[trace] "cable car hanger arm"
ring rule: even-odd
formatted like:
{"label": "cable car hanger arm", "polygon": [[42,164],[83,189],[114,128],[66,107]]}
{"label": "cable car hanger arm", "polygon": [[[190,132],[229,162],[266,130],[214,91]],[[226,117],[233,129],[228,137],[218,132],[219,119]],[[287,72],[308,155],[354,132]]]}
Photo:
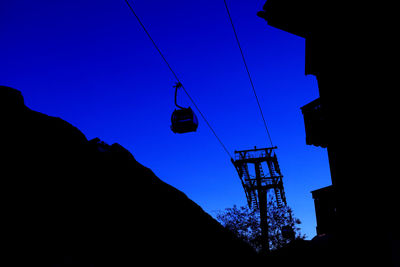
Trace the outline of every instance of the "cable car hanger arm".
{"label": "cable car hanger arm", "polygon": [[179,108],[184,109],[184,108],[178,105],[177,102],[177,93],[179,88],[182,88],[182,84],[179,82],[178,82],[174,85],[176,86],[172,86],[175,88],[175,105]]}

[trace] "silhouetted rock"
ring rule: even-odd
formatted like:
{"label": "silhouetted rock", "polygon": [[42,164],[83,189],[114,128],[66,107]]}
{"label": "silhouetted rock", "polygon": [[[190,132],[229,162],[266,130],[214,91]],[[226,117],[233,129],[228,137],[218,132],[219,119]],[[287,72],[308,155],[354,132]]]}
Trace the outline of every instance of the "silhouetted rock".
{"label": "silhouetted rock", "polygon": [[23,98],[19,91],[8,87],[0,86],[0,97],[2,104],[0,111],[2,127],[1,131],[2,153],[5,157],[2,161],[2,240],[6,243],[3,260],[11,260],[17,266],[126,266],[168,263],[190,266],[200,263],[215,264],[245,262],[249,263],[256,258],[255,252],[246,244],[237,239],[184,194],[156,177],[152,171],[138,163],[128,151],[118,144],[107,145],[99,139],[89,140],[75,127],[61,119],[30,110],[24,105]]}

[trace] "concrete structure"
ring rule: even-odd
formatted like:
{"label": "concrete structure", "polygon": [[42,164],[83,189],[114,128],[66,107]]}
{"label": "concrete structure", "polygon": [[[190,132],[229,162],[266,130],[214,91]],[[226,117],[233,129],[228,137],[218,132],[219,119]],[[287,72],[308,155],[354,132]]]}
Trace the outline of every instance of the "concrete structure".
{"label": "concrete structure", "polygon": [[398,151],[397,109],[398,101],[393,88],[397,87],[397,75],[392,63],[398,63],[398,43],[394,39],[397,29],[393,20],[398,14],[393,14],[394,6],[372,2],[368,4],[355,1],[279,0],[268,0],[258,15],[266,20],[269,25],[299,36],[305,38],[305,75],[315,75],[318,82],[321,110],[326,120],[326,134],[325,138],[329,159],[333,187],[336,192],[338,239],[342,246],[340,257],[346,265],[360,266],[364,264],[382,266],[396,266],[399,252],[395,250],[399,243],[400,237],[396,217],[400,207],[397,195],[397,161],[393,153]]}

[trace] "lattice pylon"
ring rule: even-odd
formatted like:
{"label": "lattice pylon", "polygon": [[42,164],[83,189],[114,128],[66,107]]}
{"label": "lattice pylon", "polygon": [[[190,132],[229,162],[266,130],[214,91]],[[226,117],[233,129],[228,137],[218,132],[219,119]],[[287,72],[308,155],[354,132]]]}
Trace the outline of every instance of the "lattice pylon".
{"label": "lattice pylon", "polygon": [[[263,237],[262,250],[266,252],[269,251],[267,214],[267,195],[269,190],[274,190],[274,198],[278,208],[284,208],[287,204],[283,184],[283,179],[278,162],[277,157],[274,151],[277,147],[271,147],[269,148],[256,148],[248,150],[235,151],[235,159],[232,161],[238,173],[244,189],[249,207],[258,210],[260,213],[260,220],[261,230]],[[251,174],[250,171],[253,168],[255,175]],[[265,170],[263,165],[268,167]]]}

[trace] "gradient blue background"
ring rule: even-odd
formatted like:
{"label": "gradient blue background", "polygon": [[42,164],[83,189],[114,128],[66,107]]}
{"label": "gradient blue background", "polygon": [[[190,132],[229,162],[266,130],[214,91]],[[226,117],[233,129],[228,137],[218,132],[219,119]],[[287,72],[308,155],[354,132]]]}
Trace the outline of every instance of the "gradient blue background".
{"label": "gradient blue background", "polygon": [[[214,217],[216,211],[237,205],[246,205],[246,199],[237,174],[227,155],[202,119],[197,132],[181,135],[173,134],[170,129],[170,117],[174,107],[173,77],[123,0],[87,0],[25,1],[0,1],[0,84],[17,88],[23,93],[27,106],[34,110],[62,118],[79,128],[90,139],[97,137],[110,144],[116,142],[129,149],[138,161],[151,169],[164,181],[182,191]],[[188,91],[224,143],[230,151],[268,146],[269,142],[226,12],[223,0],[187,1],[142,1],[130,2]],[[302,231],[310,240],[315,234],[315,212],[311,191],[331,184],[326,150],[306,145],[304,125],[300,107],[319,97],[315,76],[304,76],[304,39],[269,26],[255,14],[261,9],[266,0],[230,0],[228,3],[264,113],[274,145],[278,146],[277,154],[284,177],[284,184],[288,202],[302,222]],[[178,98],[182,105],[190,105],[188,98],[182,93]],[[133,210],[143,203],[132,203]],[[132,195],[138,189],[132,187]]]}

